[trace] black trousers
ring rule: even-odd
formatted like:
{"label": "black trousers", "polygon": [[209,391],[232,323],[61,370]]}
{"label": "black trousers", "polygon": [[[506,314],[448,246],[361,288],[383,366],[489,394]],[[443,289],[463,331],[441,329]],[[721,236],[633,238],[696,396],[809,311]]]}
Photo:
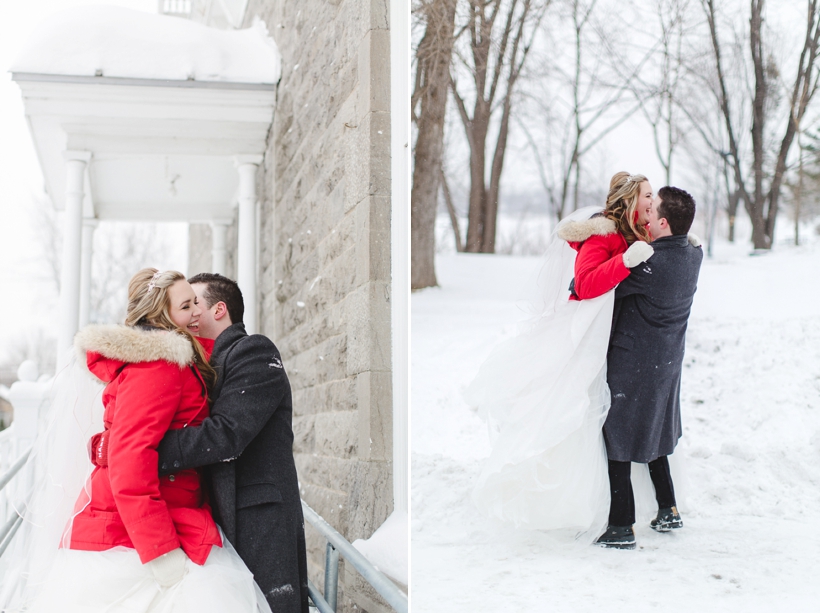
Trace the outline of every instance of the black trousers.
{"label": "black trousers", "polygon": [[[609,526],[630,526],[635,523],[635,507],[634,496],[631,481],[631,462],[610,461],[608,463],[611,497],[611,503],[609,517]],[[654,487],[659,508],[663,508],[676,506],[673,484],[669,467],[667,456],[662,456],[648,463],[650,474]]]}

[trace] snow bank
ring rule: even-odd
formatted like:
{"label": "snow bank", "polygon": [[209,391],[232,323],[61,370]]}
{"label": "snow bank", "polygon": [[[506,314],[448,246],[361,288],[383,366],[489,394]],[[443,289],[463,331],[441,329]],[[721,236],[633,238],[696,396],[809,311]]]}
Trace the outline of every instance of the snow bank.
{"label": "snow bank", "polygon": [[93,5],[76,7],[55,13],[38,26],[11,66],[11,71],[54,75],[95,76],[152,79],[275,84],[280,78],[281,58],[278,50],[261,20],[246,30],[223,31],[180,18],[136,11],[114,6]]}
{"label": "snow bank", "polygon": [[394,511],[369,539],[357,539],[351,544],[357,549],[379,570],[394,580],[404,585],[408,585],[408,516],[406,512]]}
{"label": "snow bank", "polygon": [[413,610],[458,612],[479,611],[631,612],[670,609],[702,611],[814,611],[820,591],[815,575],[820,536],[815,524],[820,496],[820,277],[816,273],[820,244],[798,248],[780,247],[771,254],[750,258],[746,242],[736,246],[716,244],[715,258],[704,262],[687,337],[682,387],[683,437],[677,451],[684,459],[690,483],[683,530],[657,535],[644,521],[636,525],[637,551],[563,548],[543,532],[519,530],[484,519],[468,497],[490,448],[485,425],[460,396],[495,343],[513,334],[522,314],[515,302],[538,265],[538,258],[462,254],[438,257],[437,274],[441,287],[418,292],[412,296],[412,513],[411,539]]}

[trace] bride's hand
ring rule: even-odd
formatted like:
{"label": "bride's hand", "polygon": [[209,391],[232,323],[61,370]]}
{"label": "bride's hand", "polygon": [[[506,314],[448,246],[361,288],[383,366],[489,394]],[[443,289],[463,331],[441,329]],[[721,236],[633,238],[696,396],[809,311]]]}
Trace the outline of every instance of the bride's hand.
{"label": "bride's hand", "polygon": [[183,577],[186,571],[185,565],[188,558],[181,548],[177,548],[147,563],[150,568],[155,579],[161,587],[169,587],[179,582]]}
{"label": "bride's hand", "polygon": [[636,241],[623,253],[623,261],[626,267],[632,268],[645,261],[654,254],[654,250],[649,244],[642,241]]}

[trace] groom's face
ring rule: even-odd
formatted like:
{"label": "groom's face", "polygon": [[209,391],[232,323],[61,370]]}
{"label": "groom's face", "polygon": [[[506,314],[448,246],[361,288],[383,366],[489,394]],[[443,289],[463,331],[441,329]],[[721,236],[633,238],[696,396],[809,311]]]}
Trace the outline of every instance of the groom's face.
{"label": "groom's face", "polygon": [[209,307],[205,299],[204,295],[207,289],[207,285],[202,283],[195,283],[191,285],[197,297],[198,306],[202,310],[199,320],[199,336],[210,339],[215,339],[219,333],[217,323],[213,316],[219,303],[214,304]]}
{"label": "groom's face", "polygon": [[653,200],[650,207],[648,215],[649,226],[651,235],[654,238],[665,236],[672,233],[670,232],[667,219],[659,217],[659,208],[662,202],[660,196],[656,196]]}

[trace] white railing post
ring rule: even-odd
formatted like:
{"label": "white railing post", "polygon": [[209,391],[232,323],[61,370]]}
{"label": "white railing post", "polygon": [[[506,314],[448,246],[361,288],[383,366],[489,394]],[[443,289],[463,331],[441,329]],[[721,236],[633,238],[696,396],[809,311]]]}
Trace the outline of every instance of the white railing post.
{"label": "white railing post", "polygon": [[[17,375],[19,380],[12,384],[8,393],[9,400],[13,408],[13,423],[5,432],[1,442],[3,465],[0,473],[5,473],[33,443],[37,435],[40,409],[46,396],[50,382],[38,382],[39,371],[34,361],[26,360],[18,368]],[[8,502],[25,493],[29,488],[32,475],[28,467],[24,467],[7,486],[0,490],[0,510],[2,510],[4,520],[8,514]]]}

